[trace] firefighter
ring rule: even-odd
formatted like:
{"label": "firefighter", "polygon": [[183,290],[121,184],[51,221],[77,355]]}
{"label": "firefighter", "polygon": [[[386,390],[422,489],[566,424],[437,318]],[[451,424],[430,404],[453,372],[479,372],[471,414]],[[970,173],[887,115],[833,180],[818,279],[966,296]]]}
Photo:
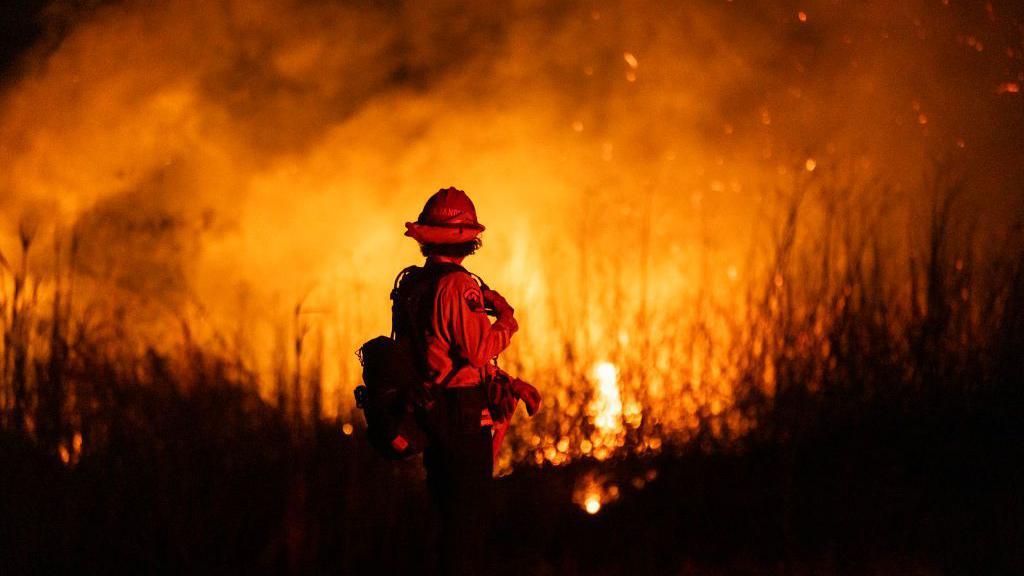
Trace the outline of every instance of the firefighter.
{"label": "firefighter", "polygon": [[[518,327],[512,307],[500,293],[480,285],[460,264],[481,246],[480,234],[485,228],[478,222],[474,204],[464,192],[453,187],[436,192],[426,203],[416,222],[406,223],[406,234],[419,242],[426,264],[403,277],[398,286],[395,313],[396,338],[409,340],[428,384],[429,397],[430,443],[424,453],[428,487],[441,517],[440,561],[442,574],[481,574],[484,570],[491,506],[493,462],[492,429],[496,417],[506,422],[511,413],[492,414],[509,405],[509,398],[489,398],[488,383],[496,372],[491,361],[508,346]],[[511,396],[512,411],[518,398],[524,401],[532,415],[541,399],[534,387],[515,379],[502,392]],[[488,311],[496,317],[492,324]]]}

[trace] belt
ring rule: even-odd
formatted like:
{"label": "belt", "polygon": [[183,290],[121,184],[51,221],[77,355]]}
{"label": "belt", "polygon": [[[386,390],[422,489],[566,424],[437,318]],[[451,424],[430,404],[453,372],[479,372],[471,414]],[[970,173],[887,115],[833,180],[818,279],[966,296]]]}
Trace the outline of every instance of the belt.
{"label": "belt", "polygon": [[[493,426],[493,420],[487,405],[487,397],[485,388],[482,382],[471,386],[467,386],[449,387],[439,391],[446,403],[448,404],[450,413],[462,413],[461,406],[464,402],[472,402],[480,407],[479,424],[482,427]],[[468,411],[463,417],[470,417]]]}

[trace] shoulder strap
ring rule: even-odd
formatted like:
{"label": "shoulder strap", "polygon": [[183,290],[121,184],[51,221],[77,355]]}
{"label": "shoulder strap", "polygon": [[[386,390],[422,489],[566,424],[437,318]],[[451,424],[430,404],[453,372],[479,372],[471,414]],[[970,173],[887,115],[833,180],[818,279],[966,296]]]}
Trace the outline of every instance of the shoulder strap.
{"label": "shoulder strap", "polygon": [[465,273],[466,272],[479,283],[481,290],[489,290],[489,287],[483,279],[478,275],[474,273],[468,271],[464,269]]}
{"label": "shoulder strap", "polygon": [[430,320],[439,284],[442,278],[457,271],[466,271],[461,266],[450,263],[430,263],[424,267],[414,266],[407,267],[397,277],[391,294],[392,304],[392,338],[408,341],[412,346],[412,353],[419,369],[427,378],[426,341],[425,337],[430,328]]}
{"label": "shoulder strap", "polygon": [[397,335],[398,310],[395,308],[398,303],[399,286],[404,279],[415,271],[421,268],[415,265],[411,265],[401,270],[394,280],[393,287],[389,297],[392,302],[392,317],[391,338],[395,339]]}
{"label": "shoulder strap", "polygon": [[[419,370],[427,377],[426,344],[425,337],[433,310],[433,304],[441,279],[452,273],[461,271],[473,277],[483,291],[489,289],[485,281],[479,276],[454,263],[433,263],[422,267],[413,265],[405,268],[396,277],[390,297],[392,301],[392,338],[407,338],[413,345],[412,352]],[[438,385],[443,388],[461,368],[454,366]]]}

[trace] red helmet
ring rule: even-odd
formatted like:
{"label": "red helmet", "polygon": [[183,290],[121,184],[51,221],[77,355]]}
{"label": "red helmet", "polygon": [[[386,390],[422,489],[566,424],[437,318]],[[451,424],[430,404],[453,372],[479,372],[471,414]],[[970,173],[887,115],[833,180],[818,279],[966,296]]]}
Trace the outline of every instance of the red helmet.
{"label": "red helmet", "polygon": [[429,198],[415,223],[407,222],[405,235],[413,238],[423,244],[449,244],[466,242],[474,239],[486,228],[477,221],[475,206],[465,192],[453,187],[440,190]]}

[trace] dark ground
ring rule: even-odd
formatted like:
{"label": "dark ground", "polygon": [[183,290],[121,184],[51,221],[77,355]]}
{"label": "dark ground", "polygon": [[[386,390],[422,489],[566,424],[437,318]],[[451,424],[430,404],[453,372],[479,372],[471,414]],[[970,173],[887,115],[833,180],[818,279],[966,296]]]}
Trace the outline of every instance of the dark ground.
{"label": "dark ground", "polygon": [[[1019,405],[1003,392],[984,401],[976,397],[969,410],[954,401],[922,407],[870,406],[853,415],[836,413],[803,427],[785,442],[754,436],[739,446],[685,446],[653,458],[576,463],[560,468],[522,467],[499,481],[499,528],[494,574],[1008,574],[1024,572],[1024,438]],[[306,573],[317,574],[428,573],[433,520],[418,461],[391,464],[374,456],[359,431],[348,437],[326,422],[314,433],[292,434],[273,410],[239,388],[217,387],[198,393],[120,399],[134,407],[95,427],[77,466],[68,467],[19,435],[4,433],[0,446],[0,564],[3,573]],[[621,497],[591,517],[571,501],[576,478],[596,467],[621,488]],[[629,480],[655,468],[658,477],[638,491]],[[108,450],[89,451],[101,433]]]}

